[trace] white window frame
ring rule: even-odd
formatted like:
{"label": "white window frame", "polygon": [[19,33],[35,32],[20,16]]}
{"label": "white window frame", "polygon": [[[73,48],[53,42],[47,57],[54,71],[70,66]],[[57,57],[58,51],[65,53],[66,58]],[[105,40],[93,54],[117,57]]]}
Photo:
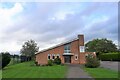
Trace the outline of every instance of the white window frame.
{"label": "white window frame", "polygon": [[[51,59],[51,54],[48,54],[47,58],[48,58],[49,61]],[[49,60],[48,56],[50,56],[50,58]]]}
{"label": "white window frame", "polygon": [[83,46],[79,46],[80,52],[85,52],[85,47]]}
{"label": "white window frame", "polygon": [[[55,54],[52,54],[52,60],[54,60],[55,58]],[[54,55],[54,59],[53,58]]]}
{"label": "white window frame", "polygon": [[[68,44],[64,45],[64,53],[70,53],[71,52],[70,48],[71,50],[71,44]],[[66,46],[67,49],[65,49]]]}
{"label": "white window frame", "polygon": [[88,57],[88,54],[85,54],[85,57]]}
{"label": "white window frame", "polygon": [[60,54],[57,54],[56,57],[56,59],[58,55],[60,59]]}
{"label": "white window frame", "polygon": [[[75,60],[78,60],[78,55],[76,54],[75,56]],[[76,59],[76,57],[77,57],[77,58]]]}

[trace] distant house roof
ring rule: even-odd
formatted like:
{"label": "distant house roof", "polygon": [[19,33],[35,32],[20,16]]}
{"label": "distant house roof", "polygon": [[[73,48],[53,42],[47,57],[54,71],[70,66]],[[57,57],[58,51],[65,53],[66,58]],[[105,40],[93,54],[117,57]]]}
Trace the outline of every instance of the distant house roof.
{"label": "distant house roof", "polygon": [[35,55],[39,54],[39,53],[47,51],[51,49],[53,49],[60,46],[70,43],[76,40],[78,40],[78,38],[77,38],[70,40],[63,43],[61,43],[52,47],[45,49],[44,49],[40,51],[35,53]]}

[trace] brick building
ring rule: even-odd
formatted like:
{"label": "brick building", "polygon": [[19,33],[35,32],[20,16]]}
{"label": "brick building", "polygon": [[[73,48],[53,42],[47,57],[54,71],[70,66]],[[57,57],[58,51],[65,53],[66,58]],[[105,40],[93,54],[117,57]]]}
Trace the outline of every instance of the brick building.
{"label": "brick building", "polygon": [[78,38],[75,39],[71,41],[69,41],[65,43],[60,44],[56,46],[52,47],[48,49],[44,50],[41,51],[36,53],[36,60],[38,63],[39,64],[47,64],[49,59],[52,59],[53,60],[58,57],[60,58],[62,63],[66,63],[77,64],[84,64],[85,62],[85,56],[88,54],[95,54],[92,52],[85,52],[84,41],[84,35],[78,35]]}

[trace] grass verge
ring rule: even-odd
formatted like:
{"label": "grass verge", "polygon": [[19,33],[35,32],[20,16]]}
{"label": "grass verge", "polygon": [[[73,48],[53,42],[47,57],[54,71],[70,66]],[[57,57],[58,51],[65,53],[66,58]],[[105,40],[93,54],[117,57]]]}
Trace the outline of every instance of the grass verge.
{"label": "grass verge", "polygon": [[84,68],[84,70],[94,78],[118,78],[118,72],[117,71],[109,70],[111,69],[99,68]]}
{"label": "grass verge", "polygon": [[33,64],[33,62],[25,62],[23,63],[16,64],[14,65],[10,65],[6,67],[6,68],[2,70],[2,77],[5,78],[64,78],[66,73],[67,68],[66,67],[66,66],[57,65],[51,66],[34,66],[30,64]]}

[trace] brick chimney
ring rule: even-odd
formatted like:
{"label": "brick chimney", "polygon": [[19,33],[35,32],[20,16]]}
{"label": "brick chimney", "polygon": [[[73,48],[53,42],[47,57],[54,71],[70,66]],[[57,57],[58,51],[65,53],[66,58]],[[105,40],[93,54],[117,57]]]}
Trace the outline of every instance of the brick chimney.
{"label": "brick chimney", "polygon": [[78,35],[79,42],[79,46],[84,46],[84,35],[80,35],[82,34]]}

